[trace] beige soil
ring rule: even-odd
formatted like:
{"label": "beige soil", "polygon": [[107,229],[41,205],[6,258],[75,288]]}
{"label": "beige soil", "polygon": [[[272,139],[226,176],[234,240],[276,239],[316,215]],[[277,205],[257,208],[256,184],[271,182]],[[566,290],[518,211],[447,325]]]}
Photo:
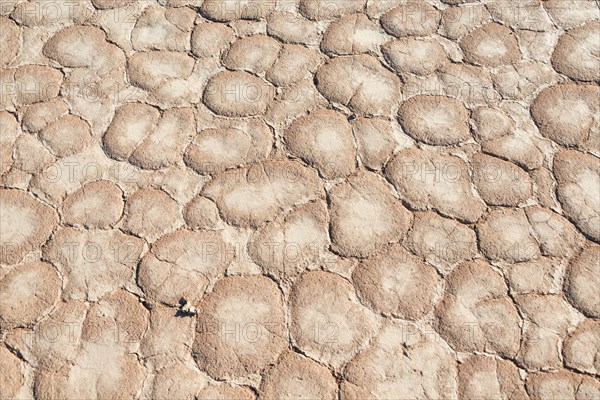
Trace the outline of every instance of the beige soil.
{"label": "beige soil", "polygon": [[0,0],[0,399],[329,400],[600,400],[600,8],[597,0]]}

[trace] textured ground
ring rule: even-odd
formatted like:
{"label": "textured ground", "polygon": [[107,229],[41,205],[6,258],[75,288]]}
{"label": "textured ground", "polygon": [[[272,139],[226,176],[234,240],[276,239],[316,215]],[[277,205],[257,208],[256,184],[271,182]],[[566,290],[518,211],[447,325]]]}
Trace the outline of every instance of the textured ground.
{"label": "textured ground", "polygon": [[567,0],[277,0],[0,0],[0,399],[468,399],[592,400],[600,398],[600,15],[597,1]]}

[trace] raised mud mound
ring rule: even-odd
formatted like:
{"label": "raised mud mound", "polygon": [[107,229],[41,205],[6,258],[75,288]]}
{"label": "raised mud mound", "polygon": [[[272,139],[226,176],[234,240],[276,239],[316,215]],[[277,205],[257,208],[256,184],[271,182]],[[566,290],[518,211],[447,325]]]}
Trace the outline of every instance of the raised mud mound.
{"label": "raised mud mound", "polygon": [[0,399],[331,400],[600,400],[600,3],[589,0],[0,0]]}

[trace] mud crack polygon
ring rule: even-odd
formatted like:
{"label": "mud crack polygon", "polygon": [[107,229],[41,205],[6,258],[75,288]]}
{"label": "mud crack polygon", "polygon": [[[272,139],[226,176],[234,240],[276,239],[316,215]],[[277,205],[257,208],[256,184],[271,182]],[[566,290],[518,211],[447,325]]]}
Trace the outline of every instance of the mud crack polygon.
{"label": "mud crack polygon", "polygon": [[0,0],[0,399],[207,399],[600,400],[600,8],[593,0]]}

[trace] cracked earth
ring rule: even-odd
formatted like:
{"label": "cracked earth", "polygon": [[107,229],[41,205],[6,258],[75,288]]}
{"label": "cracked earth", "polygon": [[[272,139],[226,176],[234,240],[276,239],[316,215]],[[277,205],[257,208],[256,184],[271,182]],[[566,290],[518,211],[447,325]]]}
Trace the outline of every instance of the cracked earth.
{"label": "cracked earth", "polygon": [[587,400],[600,399],[600,10],[596,0],[0,0],[0,399],[192,399]]}

